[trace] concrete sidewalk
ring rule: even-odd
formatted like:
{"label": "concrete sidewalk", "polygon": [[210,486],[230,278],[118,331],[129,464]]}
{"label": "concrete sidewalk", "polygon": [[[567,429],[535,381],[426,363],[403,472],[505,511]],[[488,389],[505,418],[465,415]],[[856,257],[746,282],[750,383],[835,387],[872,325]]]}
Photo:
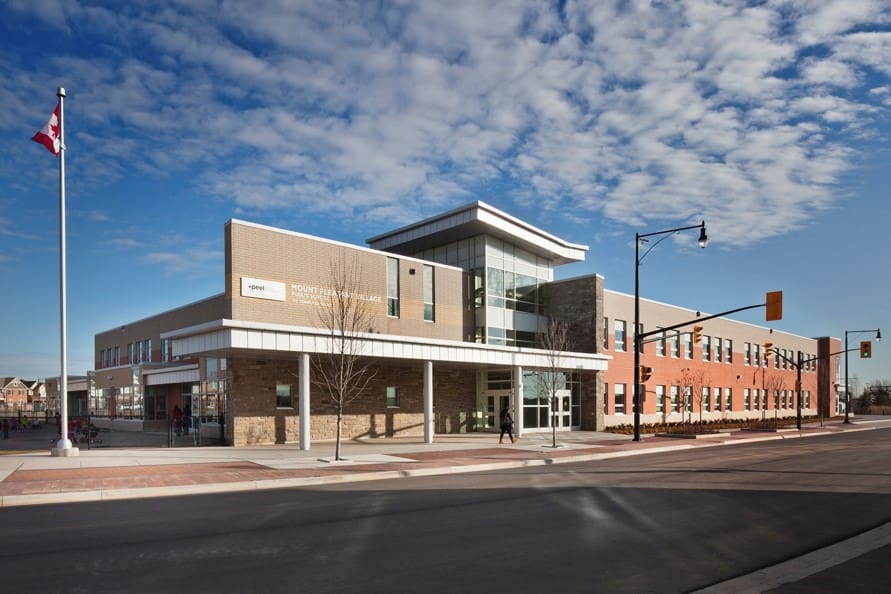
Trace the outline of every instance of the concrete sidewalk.
{"label": "concrete sidewalk", "polygon": [[[551,434],[529,434],[514,444],[498,445],[498,434],[482,433],[435,435],[433,444],[424,444],[417,438],[384,438],[343,441],[340,461],[334,461],[334,442],[316,442],[305,452],[294,445],[240,447],[150,447],[159,442],[166,443],[166,434],[142,434],[125,436],[134,443],[141,440],[150,446],[106,447],[99,443],[90,450],[81,444],[78,457],[51,457],[49,452],[51,433],[21,435],[14,445],[7,439],[0,443],[0,506],[11,506],[257,490],[520,467],[559,463],[590,461],[664,451],[806,437],[891,427],[891,419],[858,420],[853,424],[834,422],[778,432],[736,431],[695,439],[649,436],[635,443],[630,436],[589,432],[558,433],[558,447],[553,449]],[[109,436],[109,441],[123,442],[123,436]],[[26,450],[29,443],[34,443],[33,451]]]}

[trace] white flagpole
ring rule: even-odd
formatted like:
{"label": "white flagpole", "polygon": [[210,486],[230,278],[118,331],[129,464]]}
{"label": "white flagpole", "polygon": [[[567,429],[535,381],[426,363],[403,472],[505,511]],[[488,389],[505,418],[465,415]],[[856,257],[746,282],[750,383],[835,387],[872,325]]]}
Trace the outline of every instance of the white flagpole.
{"label": "white flagpole", "polygon": [[72,442],[68,439],[67,336],[66,232],[65,181],[65,173],[64,158],[66,149],[64,139],[64,109],[63,102],[66,95],[65,89],[60,87],[56,92],[59,99],[59,148],[60,176],[59,180],[60,196],[60,316],[61,372],[59,384],[61,404],[60,419],[60,437],[51,453],[55,456],[70,456],[78,454],[78,448],[72,447]]}

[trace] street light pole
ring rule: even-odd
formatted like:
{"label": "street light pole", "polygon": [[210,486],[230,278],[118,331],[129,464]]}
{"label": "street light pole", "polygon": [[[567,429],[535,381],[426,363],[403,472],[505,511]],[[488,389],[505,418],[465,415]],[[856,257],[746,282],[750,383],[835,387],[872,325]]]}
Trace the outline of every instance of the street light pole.
{"label": "street light pole", "polygon": [[[643,258],[660,242],[672,234],[685,230],[700,229],[699,246],[704,249],[708,243],[704,219],[700,224],[653,232],[644,234],[636,233],[635,240],[635,281],[633,343],[634,355],[633,383],[634,387],[633,400],[634,432],[633,441],[640,441],[640,418],[641,410],[640,353],[642,345],[640,333],[640,305],[639,274],[640,264]],[[642,240],[657,235],[666,235],[655,243],[641,256],[639,249]]]}
{"label": "street light pole", "polygon": [[879,328],[874,330],[852,330],[854,331],[845,330],[845,416],[844,423],[850,423],[849,416],[851,402],[851,398],[848,377],[848,335],[858,333],[869,333],[876,332],[876,342],[881,341],[881,333]]}

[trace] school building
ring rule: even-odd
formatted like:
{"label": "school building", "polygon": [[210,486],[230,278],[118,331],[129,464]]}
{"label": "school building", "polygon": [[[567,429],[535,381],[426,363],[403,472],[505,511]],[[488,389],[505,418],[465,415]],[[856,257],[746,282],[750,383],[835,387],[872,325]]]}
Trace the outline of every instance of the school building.
{"label": "school building", "polygon": [[[605,290],[603,277],[596,275],[554,280],[557,266],[584,260],[588,247],[566,241],[479,201],[369,239],[367,248],[239,220],[230,220],[224,228],[225,262],[224,293],[99,333],[95,337],[96,368],[89,391],[90,411],[149,430],[167,428],[174,406],[190,406],[196,421],[222,424],[226,442],[235,445],[298,443],[302,447],[335,437],[337,406],[322,382],[317,364],[339,346],[324,315],[334,291],[343,289],[337,271],[356,270],[348,288],[369,317],[348,341],[373,374],[364,390],[344,408],[343,437],[415,435],[431,442],[437,433],[496,430],[498,410],[510,406],[520,434],[543,431],[597,430],[630,423],[633,386],[629,328],[634,297]],[[707,345],[687,345],[684,333],[645,345],[641,361],[654,369],[646,384],[642,415],[643,423],[681,419],[684,414],[719,416],[795,415],[789,400],[796,371],[763,359],[760,348],[769,339],[784,352],[818,355],[837,351],[838,339],[810,339],[720,318],[704,323]],[[816,359],[803,374],[808,415],[834,407],[837,356]],[[643,300],[641,318],[646,329],[689,319],[690,310]],[[569,338],[565,350],[543,349],[540,339],[551,318],[565,323]]]}

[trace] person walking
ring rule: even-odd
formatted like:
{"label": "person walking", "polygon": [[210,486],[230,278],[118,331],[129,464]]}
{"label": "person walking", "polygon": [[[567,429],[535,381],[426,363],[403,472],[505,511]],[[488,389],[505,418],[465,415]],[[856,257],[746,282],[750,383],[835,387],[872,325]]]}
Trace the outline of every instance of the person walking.
{"label": "person walking", "polygon": [[508,407],[506,406],[500,410],[500,426],[501,432],[499,440],[499,444],[503,443],[504,434],[507,433],[512,443],[516,442],[512,432],[513,424],[513,420]]}
{"label": "person walking", "polygon": [[182,429],[183,413],[179,406],[175,405],[173,412],[174,424],[175,434],[178,436],[182,434]]}

